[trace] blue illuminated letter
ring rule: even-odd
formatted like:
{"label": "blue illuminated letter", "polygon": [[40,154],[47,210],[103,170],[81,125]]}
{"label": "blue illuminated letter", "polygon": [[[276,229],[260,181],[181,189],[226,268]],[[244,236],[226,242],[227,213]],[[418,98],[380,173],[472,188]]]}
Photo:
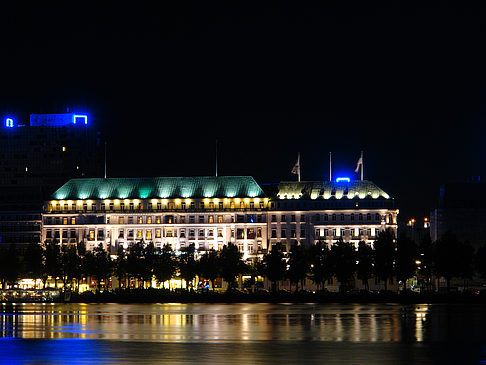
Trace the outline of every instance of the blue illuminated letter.
{"label": "blue illuminated letter", "polygon": [[76,124],[77,123],[77,119],[79,119],[84,120],[84,124],[87,124],[87,115],[73,115],[73,124]]}
{"label": "blue illuminated letter", "polygon": [[350,182],[350,178],[348,177],[338,177],[336,180],[336,182]]}

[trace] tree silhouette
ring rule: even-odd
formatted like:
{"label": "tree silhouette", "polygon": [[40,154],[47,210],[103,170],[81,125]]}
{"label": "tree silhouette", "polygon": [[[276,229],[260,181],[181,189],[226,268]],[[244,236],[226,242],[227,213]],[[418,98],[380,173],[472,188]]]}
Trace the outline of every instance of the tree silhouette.
{"label": "tree silhouette", "polygon": [[176,271],[176,267],[177,267],[174,256],[174,254],[171,245],[165,244],[162,249],[156,260],[155,269],[155,276],[158,281],[162,283],[164,289],[165,287],[165,282],[171,279],[174,275]]}
{"label": "tree silhouette", "polygon": [[418,268],[418,273],[421,279],[425,282],[427,290],[430,290],[432,285],[432,281],[434,253],[434,246],[429,235],[426,235],[421,241],[418,248],[418,256],[420,261],[420,265]]}
{"label": "tree silhouette", "polygon": [[52,277],[55,282],[55,286],[57,289],[57,282],[58,278],[61,274],[61,269],[60,271],[61,263],[61,254],[60,249],[58,244],[54,242],[46,244],[44,252],[45,271],[47,275]]}
{"label": "tree silhouette", "polygon": [[353,278],[356,271],[356,252],[353,244],[343,241],[341,237],[338,242],[334,243],[331,247],[330,254],[330,258],[331,264],[333,268],[333,272],[340,283],[340,292],[345,292],[349,288],[350,282]]}
{"label": "tree silhouette", "polygon": [[197,266],[196,268],[195,253],[195,247],[193,243],[187,247],[182,248],[180,255],[178,258],[178,266],[180,274],[181,280],[183,279],[186,283],[186,288],[192,287],[192,282],[196,276],[196,272]]}
{"label": "tree silhouette", "polygon": [[314,245],[310,246],[309,251],[310,274],[309,276],[311,280],[315,283],[318,288],[322,288],[325,281],[331,279],[333,275],[332,267],[330,260],[330,251],[326,242],[319,241]]}
{"label": "tree silhouette", "polygon": [[233,289],[235,282],[237,276],[242,273],[245,269],[243,261],[241,260],[242,254],[238,249],[236,245],[230,242],[230,243],[222,248],[219,254],[219,264],[221,271],[221,276],[228,284],[228,290]]}
{"label": "tree silhouette", "polygon": [[405,235],[402,234],[397,241],[395,259],[395,271],[397,279],[403,283],[403,289],[406,289],[406,281],[411,278],[415,275],[417,266],[415,262],[417,260],[418,248],[414,241]]}
{"label": "tree silhouette", "polygon": [[447,291],[450,292],[450,282],[453,277],[458,277],[460,273],[457,258],[460,253],[460,250],[462,246],[454,233],[448,231],[435,243],[434,256],[434,271],[436,276],[445,278],[447,285]]}
{"label": "tree silhouette", "polygon": [[214,284],[217,277],[218,278],[220,274],[220,262],[218,252],[213,250],[208,250],[205,254],[201,256],[198,262],[198,272],[199,276],[205,278],[211,282],[212,289],[214,292],[215,286]]}
{"label": "tree silhouette", "polygon": [[365,285],[366,290],[369,290],[369,280],[373,274],[373,250],[371,246],[364,241],[360,241],[358,245],[358,250],[356,256],[358,262],[357,267],[357,278],[362,281]]}
{"label": "tree silhouette", "polygon": [[467,280],[473,278],[474,272],[474,249],[468,241],[463,241],[465,242],[460,242],[460,248],[456,255],[457,261],[457,266],[458,271],[457,273],[458,277],[463,279],[464,284],[463,285],[463,289],[466,290],[467,286]]}
{"label": "tree silhouette", "polygon": [[[123,247],[121,245],[117,250],[117,256],[113,264],[114,264],[114,274],[117,278],[119,287],[121,288],[122,282],[122,280],[126,277],[127,273],[127,256]],[[129,287],[128,283],[125,283],[125,287]]]}
{"label": "tree silhouette", "polygon": [[277,282],[282,280],[284,278],[286,269],[286,263],[284,260],[284,256],[282,251],[282,247],[281,243],[276,243],[266,255],[265,253],[262,264],[264,273],[267,278],[272,282],[272,291],[276,293],[277,287]]}
{"label": "tree silhouette", "polygon": [[486,244],[485,244],[479,248],[475,256],[475,258],[474,263],[477,274],[482,278],[486,278]]}
{"label": "tree silhouette", "polygon": [[25,267],[24,271],[26,278],[38,279],[42,279],[45,271],[44,265],[43,248],[40,244],[36,243],[30,243],[27,247],[24,254],[24,263]]}
{"label": "tree silhouette", "polygon": [[377,238],[374,243],[374,270],[375,274],[379,279],[384,281],[384,289],[387,290],[389,286],[387,286],[389,279],[393,277],[395,273],[394,258],[395,260],[395,233],[390,229],[388,229],[379,233]]}
{"label": "tree silhouette", "polygon": [[296,291],[298,291],[298,283],[304,281],[309,271],[309,264],[308,259],[307,252],[304,246],[302,245],[293,244],[290,251],[289,258],[287,263],[288,267],[286,274],[291,283],[296,283]]}

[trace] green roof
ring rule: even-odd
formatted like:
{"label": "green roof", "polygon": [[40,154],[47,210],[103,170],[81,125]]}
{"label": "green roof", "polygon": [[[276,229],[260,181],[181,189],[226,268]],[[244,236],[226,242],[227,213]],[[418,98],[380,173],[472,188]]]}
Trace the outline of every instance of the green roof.
{"label": "green roof", "polygon": [[251,176],[208,176],[204,177],[163,177],[141,178],[93,178],[71,179],[52,194],[51,198],[58,200],[95,199],[134,199],[157,198],[220,198],[243,197],[265,197],[264,192]]}
{"label": "green roof", "polygon": [[320,181],[298,182],[282,182],[278,185],[277,194],[277,198],[284,199],[329,199],[334,198],[339,199],[343,198],[354,199],[362,199],[366,198],[379,199],[390,199],[389,195],[371,181],[363,180],[353,180],[355,181],[343,182]]}

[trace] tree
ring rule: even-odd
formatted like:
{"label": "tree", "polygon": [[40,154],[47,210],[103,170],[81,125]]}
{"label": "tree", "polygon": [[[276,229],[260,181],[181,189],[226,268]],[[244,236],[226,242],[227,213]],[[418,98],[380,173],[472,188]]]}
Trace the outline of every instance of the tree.
{"label": "tree", "polygon": [[85,256],[85,263],[84,267],[86,271],[86,273],[96,280],[96,286],[98,292],[101,288],[101,282],[104,281],[106,289],[107,279],[111,276],[113,267],[111,258],[108,252],[104,249],[102,244],[100,242],[99,246],[95,247],[92,252],[88,252]]}
{"label": "tree", "polygon": [[296,283],[296,291],[298,291],[298,283],[304,281],[306,277],[310,267],[308,258],[307,251],[303,245],[293,244],[290,251],[288,263],[287,261],[288,267],[286,274],[291,283]]}
{"label": "tree", "polygon": [[315,283],[318,288],[320,287],[322,288],[325,281],[332,278],[332,268],[330,262],[330,251],[326,242],[318,241],[317,243],[309,248],[310,272],[310,279]]}
{"label": "tree", "polygon": [[219,259],[218,252],[213,250],[211,250],[202,255],[198,262],[198,272],[199,276],[205,278],[211,282],[212,289],[214,292],[215,286],[214,284],[217,277],[218,278],[220,274],[220,263]]}
{"label": "tree", "polygon": [[243,261],[241,260],[242,254],[238,249],[236,245],[230,242],[228,245],[224,246],[220,252],[219,257],[220,266],[221,272],[221,276],[228,284],[228,290],[234,287],[235,280],[237,275],[241,274],[245,269]]}
{"label": "tree", "polygon": [[165,287],[165,282],[171,279],[174,275],[176,271],[177,266],[174,257],[174,253],[170,245],[165,244],[162,249],[156,260],[154,273],[157,281],[162,282],[164,289]]}
{"label": "tree", "polygon": [[418,248],[418,255],[420,263],[418,270],[419,279],[424,282],[427,290],[431,290],[432,280],[433,267],[434,251],[434,246],[429,235],[426,235],[421,241]]}
{"label": "tree", "polygon": [[486,244],[485,244],[477,250],[475,257],[474,263],[477,274],[482,278],[486,278]]}
{"label": "tree", "polygon": [[281,243],[276,243],[266,255],[265,253],[262,264],[263,266],[263,271],[265,275],[272,283],[272,291],[276,293],[277,287],[277,282],[283,279],[285,275],[286,266],[286,262],[284,260],[284,256],[282,251],[282,247]]}
{"label": "tree", "polygon": [[358,263],[357,266],[357,278],[362,281],[365,285],[366,290],[369,290],[369,280],[373,274],[373,250],[371,246],[364,241],[360,241],[358,245],[358,249],[356,254]]}
{"label": "tree", "polygon": [[395,271],[397,279],[403,283],[403,289],[406,290],[406,281],[415,275],[417,266],[416,264],[418,248],[414,241],[405,235],[401,234],[397,241],[395,259]]}
{"label": "tree", "polygon": [[44,252],[45,271],[47,276],[51,276],[55,282],[55,286],[57,289],[57,281],[61,273],[61,255],[60,248],[58,244],[54,242],[46,244]]}
{"label": "tree", "polygon": [[81,259],[77,252],[77,247],[73,245],[68,245],[65,249],[61,254],[60,258],[61,264],[61,275],[63,282],[64,289],[66,288],[68,282],[72,288],[72,281],[80,276],[81,266]]}
{"label": "tree", "polygon": [[377,238],[374,243],[374,270],[375,274],[379,279],[384,281],[384,289],[387,290],[387,286],[389,279],[393,277],[395,272],[394,260],[395,258],[395,233],[390,229],[388,229],[379,233]]}
{"label": "tree", "polygon": [[457,254],[457,266],[458,271],[457,273],[458,277],[462,278],[464,282],[463,289],[466,290],[467,286],[467,280],[472,278],[474,274],[474,249],[468,241],[460,242],[460,248]]}
{"label": "tree", "polygon": [[124,277],[125,278],[127,274],[127,257],[124,249],[122,246],[118,247],[116,260],[114,262],[114,274],[117,278],[119,287],[121,288],[121,284]]}
{"label": "tree", "polygon": [[195,258],[195,247],[193,243],[188,246],[181,249],[181,253],[179,257],[178,264],[181,280],[183,279],[186,283],[186,288],[192,286],[192,282],[196,275],[196,270],[197,270]]}
{"label": "tree", "polygon": [[19,262],[19,256],[15,244],[11,243],[7,248],[2,248],[0,252],[0,280],[2,283],[2,288],[5,289],[7,284],[13,286],[19,277],[20,273]]}
{"label": "tree", "polygon": [[462,246],[454,233],[448,231],[435,243],[434,256],[434,271],[437,276],[445,278],[447,285],[447,290],[449,293],[451,278],[459,276],[457,257]]}
{"label": "tree", "polygon": [[44,250],[40,244],[36,243],[30,243],[27,247],[24,254],[24,262],[25,268],[24,270],[26,277],[31,278],[35,280],[42,279],[45,271],[44,264],[44,257],[43,252]]}
{"label": "tree", "polygon": [[144,269],[144,248],[143,242],[136,242],[129,248],[129,252],[127,256],[126,270],[129,278],[136,278],[139,282],[143,281],[145,267]]}
{"label": "tree", "polygon": [[155,248],[153,242],[149,242],[144,248],[143,255],[143,265],[142,276],[144,283],[147,282],[151,283],[154,274],[156,262],[156,255]]}
{"label": "tree", "polygon": [[345,292],[349,287],[350,282],[353,278],[356,270],[356,252],[354,248],[354,245],[348,242],[344,242],[341,237],[338,242],[334,243],[331,247],[330,253],[331,263],[333,268],[333,272],[340,283],[340,292]]}

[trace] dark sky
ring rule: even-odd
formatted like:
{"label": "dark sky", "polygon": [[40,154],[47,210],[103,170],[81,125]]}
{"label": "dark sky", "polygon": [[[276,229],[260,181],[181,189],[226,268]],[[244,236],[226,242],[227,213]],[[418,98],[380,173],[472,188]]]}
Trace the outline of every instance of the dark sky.
{"label": "dark sky", "polygon": [[486,8],[477,7],[479,2],[461,2],[459,7],[450,2],[396,1],[370,2],[336,1],[296,2],[291,5],[249,2],[242,6],[234,2],[210,3],[161,2],[181,4],[176,7],[152,7],[148,5],[121,5],[117,2],[46,2],[28,6],[25,2],[3,2],[0,6],[0,115],[14,115],[19,119],[27,119],[30,113],[75,111],[88,113],[91,122],[106,133],[108,142],[108,174],[112,176],[166,176],[214,174],[215,139],[219,141],[219,174],[224,175],[253,175],[259,183],[296,179],[289,173],[300,150],[302,163],[302,180],[328,179],[328,152],[333,151],[335,173],[352,175],[361,150],[365,157],[365,178],[373,181],[397,198],[402,217],[427,214],[434,205],[440,184],[486,174],[484,137]]}

